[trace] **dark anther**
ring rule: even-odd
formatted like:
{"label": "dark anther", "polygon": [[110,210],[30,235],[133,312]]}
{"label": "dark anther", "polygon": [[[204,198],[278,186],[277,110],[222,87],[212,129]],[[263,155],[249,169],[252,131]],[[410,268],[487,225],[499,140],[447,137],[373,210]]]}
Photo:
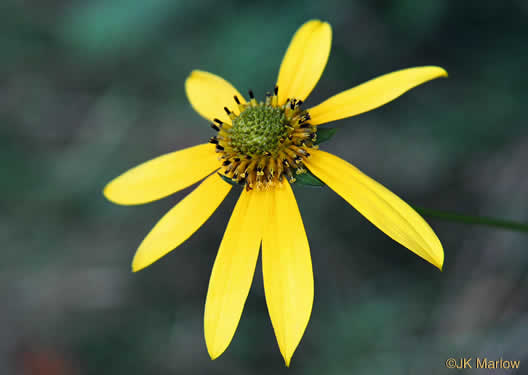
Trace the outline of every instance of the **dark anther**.
{"label": "dark anther", "polygon": [[220,145],[217,144],[216,147],[217,150],[223,151],[224,149],[224,147]]}
{"label": "dark anther", "polygon": [[289,165],[288,161],[285,159],[281,162],[287,167],[289,166]]}
{"label": "dark anther", "polygon": [[220,125],[224,124],[223,123],[222,121],[216,118],[215,117],[214,122],[215,122],[219,124]]}
{"label": "dark anther", "polygon": [[292,140],[293,139],[293,135],[290,134],[288,137],[289,140]]}
{"label": "dark anther", "polygon": [[240,158],[235,158],[234,161],[236,163],[240,162]]}
{"label": "dark anther", "polygon": [[246,159],[249,160],[253,159],[252,158],[250,155],[246,155]]}
{"label": "dark anther", "polygon": [[308,157],[310,156],[310,153],[306,152],[305,156]]}
{"label": "dark anther", "polygon": [[257,172],[261,172],[262,170],[263,169],[259,166],[257,166],[256,169]]}
{"label": "dark anther", "polygon": [[225,112],[229,115],[231,113],[230,110],[226,107],[224,107]]}
{"label": "dark anther", "polygon": [[300,107],[303,103],[303,101],[302,100],[298,100],[297,102],[297,106]]}
{"label": "dark anther", "polygon": [[306,123],[304,123],[300,125],[300,128],[306,128],[310,126],[310,124]]}
{"label": "dark anther", "polygon": [[248,94],[249,92],[249,97],[252,99],[254,99],[254,95],[251,89],[250,91],[249,89]]}
{"label": "dark anther", "polygon": [[215,131],[219,131],[220,129],[217,125],[213,124],[211,124],[211,128],[215,130]]}
{"label": "dark anther", "polygon": [[232,178],[236,180],[238,176],[238,173],[234,172],[236,173],[234,173]]}
{"label": "dark anther", "polygon": [[230,160],[226,160],[222,163],[223,166],[227,166],[232,162]]}
{"label": "dark anther", "polygon": [[234,94],[234,99],[237,104],[240,104],[240,102],[237,96],[235,95]]}
{"label": "dark anther", "polygon": [[309,114],[304,114],[306,115],[302,115],[300,119],[300,123],[303,123],[308,121],[309,119],[310,121],[310,117]]}
{"label": "dark anther", "polygon": [[218,144],[218,139],[215,137],[211,137],[209,141],[209,143],[216,144]]}
{"label": "dark anther", "polygon": [[290,104],[290,108],[293,110],[295,107],[296,100],[295,99],[291,99]]}
{"label": "dark anther", "polygon": [[278,95],[278,86],[275,86],[274,91],[275,95]]}

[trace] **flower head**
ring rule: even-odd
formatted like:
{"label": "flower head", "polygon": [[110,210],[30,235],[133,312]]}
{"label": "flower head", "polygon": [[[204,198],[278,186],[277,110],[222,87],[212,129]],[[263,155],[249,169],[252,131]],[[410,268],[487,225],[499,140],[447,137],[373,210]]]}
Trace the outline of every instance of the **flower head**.
{"label": "flower head", "polygon": [[217,133],[206,143],[164,155],[144,163],[126,172],[109,183],[104,190],[105,197],[116,203],[126,205],[147,203],[170,195],[203,179],[201,183],[158,222],[139,246],[131,266],[136,271],[148,266],[184,242],[210,217],[233,187],[223,179],[244,186],[225,231],[212,271],[206,301],[204,320],[205,341],[210,355],[213,360],[224,352],[235,333],[252,281],[261,245],[264,283],[267,306],[280,350],[287,366],[302,337],[310,318],[314,293],[312,266],[308,242],[297,204],[290,186],[299,174],[311,172],[342,197],[383,232],[441,270],[444,257],[442,245],[429,225],[408,205],[394,194],[347,162],[317,148],[318,125],[359,114],[376,108],[396,98],[415,86],[447,74],[442,68],[431,66],[406,69],[387,74],[336,95],[313,108],[303,109],[303,102],[318,82],[329,56],[332,30],[328,23],[313,20],[306,23],[296,32],[284,57],[274,91],[258,102],[250,90],[248,102],[230,83],[215,75],[201,71],[193,71],[186,81],[185,88],[191,104],[198,113],[211,122],[211,126]]}

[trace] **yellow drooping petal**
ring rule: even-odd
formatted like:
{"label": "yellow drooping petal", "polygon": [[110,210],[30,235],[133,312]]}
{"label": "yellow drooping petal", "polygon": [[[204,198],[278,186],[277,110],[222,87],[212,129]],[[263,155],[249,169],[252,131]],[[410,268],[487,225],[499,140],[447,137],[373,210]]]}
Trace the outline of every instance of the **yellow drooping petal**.
{"label": "yellow drooping petal", "polygon": [[266,206],[266,193],[253,190],[248,191],[244,190],[241,195],[235,207],[225,232],[211,274],[206,301],[204,319],[204,331],[207,348],[212,359],[216,358],[222,354],[228,346],[232,339],[239,322],[251,285],[258,257],[264,223],[267,218],[264,214]]}
{"label": "yellow drooping petal", "polygon": [[271,197],[270,202],[271,213],[268,226],[264,234],[262,245],[262,259],[265,294],[269,313],[280,350],[287,367],[303,335],[310,317],[314,298],[314,285],[310,249],[299,210],[289,183],[284,183],[282,187],[273,189],[270,193]]}
{"label": "yellow drooping petal", "polygon": [[215,173],[206,179],[180,202],[163,216],[141,243],[134,257],[132,264],[132,270],[135,272],[148,266],[162,257],[177,247],[185,241],[204,224],[221,203],[231,189],[231,185],[224,181]]}
{"label": "yellow drooping petal", "polygon": [[444,261],[444,253],[441,243],[431,228],[419,214],[397,196],[344,160],[334,155],[321,151],[313,150],[311,156],[304,163],[309,170],[356,209],[377,227],[389,236],[419,256],[441,269]]}
{"label": "yellow drooping petal", "polygon": [[281,64],[277,82],[279,100],[279,104],[284,104],[287,98],[293,98],[305,100],[316,85],[323,72],[327,62],[331,47],[332,33],[331,27],[328,23],[317,20],[312,20],[307,22],[299,28],[292,39]]}
{"label": "yellow drooping petal", "polygon": [[405,69],[393,72],[368,81],[358,86],[340,93],[330,98],[318,105],[308,110],[311,117],[310,124],[317,125],[357,115],[371,110],[381,106],[395,99],[414,87],[433,79],[447,76],[447,72],[443,68],[432,66],[425,66]]}
{"label": "yellow drooping petal", "polygon": [[117,204],[126,205],[142,204],[160,199],[187,187],[197,182],[221,166],[215,151],[215,146],[211,144],[203,144],[160,156],[143,163],[131,169],[114,179],[106,185],[103,193],[107,199]]}
{"label": "yellow drooping petal", "polygon": [[197,70],[193,70],[186,80],[185,84],[185,88],[188,99],[195,111],[208,120],[212,121],[216,118],[222,121],[230,124],[231,120],[223,108],[226,107],[232,112],[239,114],[238,107],[234,99],[235,94],[239,99],[241,103],[245,103],[245,99],[229,82],[218,76],[208,72]]}

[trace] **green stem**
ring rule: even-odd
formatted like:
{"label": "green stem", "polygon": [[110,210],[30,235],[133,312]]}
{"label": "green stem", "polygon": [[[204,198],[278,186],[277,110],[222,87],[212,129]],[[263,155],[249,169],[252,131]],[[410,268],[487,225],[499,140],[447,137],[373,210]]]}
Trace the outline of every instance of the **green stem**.
{"label": "green stem", "polygon": [[480,217],[460,214],[449,212],[416,207],[414,207],[415,210],[424,216],[435,218],[447,221],[458,222],[468,224],[481,225],[506,229],[515,231],[528,232],[528,224],[521,223],[488,217]]}

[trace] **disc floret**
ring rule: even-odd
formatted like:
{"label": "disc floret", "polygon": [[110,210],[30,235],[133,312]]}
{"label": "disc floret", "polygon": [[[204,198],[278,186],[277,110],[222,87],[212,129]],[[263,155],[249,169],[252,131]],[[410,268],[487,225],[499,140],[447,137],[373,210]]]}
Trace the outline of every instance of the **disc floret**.
{"label": "disc floret", "polygon": [[237,115],[226,107],[224,108],[232,123],[228,124],[216,119],[212,127],[218,131],[218,135],[211,138],[210,142],[216,144],[217,150],[221,155],[223,174],[227,177],[240,184],[245,185],[246,189],[265,189],[282,182],[286,177],[291,183],[295,182],[295,175],[306,172],[302,161],[309,156],[309,149],[318,147],[314,144],[316,140],[316,127],[309,123],[310,117],[307,111],[301,109],[302,100],[289,99],[282,105],[278,105],[277,86],[273,95],[267,93],[265,101],[258,102],[249,90],[250,101],[243,104],[235,95],[234,99],[241,114]]}

